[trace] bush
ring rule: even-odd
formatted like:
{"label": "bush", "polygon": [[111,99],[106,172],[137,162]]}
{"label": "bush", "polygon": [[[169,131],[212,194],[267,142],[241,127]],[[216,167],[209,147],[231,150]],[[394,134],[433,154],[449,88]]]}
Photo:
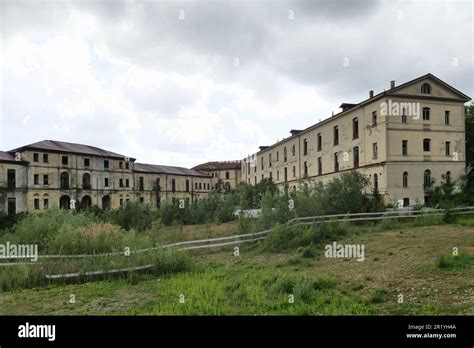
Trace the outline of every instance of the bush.
{"label": "bush", "polygon": [[113,223],[119,225],[126,230],[135,229],[139,231],[143,231],[151,227],[153,222],[157,220],[158,216],[157,211],[152,209],[149,205],[143,203],[137,202],[127,202],[118,209],[108,212],[109,215],[108,220]]}
{"label": "bush", "polygon": [[192,265],[191,260],[187,254],[183,252],[177,251],[167,250],[160,251],[154,256],[152,261],[154,265],[153,270],[154,275],[163,275],[173,273],[181,272],[190,270]]}

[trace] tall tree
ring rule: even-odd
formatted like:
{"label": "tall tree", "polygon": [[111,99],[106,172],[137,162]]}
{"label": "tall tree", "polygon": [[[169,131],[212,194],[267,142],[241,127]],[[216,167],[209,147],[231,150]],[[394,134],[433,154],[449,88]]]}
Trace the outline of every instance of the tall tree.
{"label": "tall tree", "polygon": [[474,168],[474,103],[471,103],[471,105],[465,107],[466,112],[465,113],[465,125],[466,147],[466,165]]}

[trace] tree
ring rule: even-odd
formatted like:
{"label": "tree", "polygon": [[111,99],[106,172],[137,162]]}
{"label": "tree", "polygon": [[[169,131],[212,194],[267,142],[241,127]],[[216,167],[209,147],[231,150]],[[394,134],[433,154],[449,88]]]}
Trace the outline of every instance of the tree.
{"label": "tree", "polygon": [[465,107],[465,126],[466,148],[466,164],[469,168],[469,166],[474,167],[474,103],[471,103],[471,105]]}

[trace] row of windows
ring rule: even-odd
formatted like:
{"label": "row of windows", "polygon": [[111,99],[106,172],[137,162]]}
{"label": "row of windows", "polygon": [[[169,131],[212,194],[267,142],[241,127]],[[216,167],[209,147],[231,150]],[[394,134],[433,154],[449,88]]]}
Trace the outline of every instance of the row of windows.
{"label": "row of windows", "polygon": [[[431,140],[430,138],[426,138],[424,139],[423,140],[423,152],[430,152],[431,150]],[[408,140],[402,140],[402,155],[404,156],[408,156]],[[451,156],[451,142],[449,141],[445,141],[444,146],[445,144],[445,156]]]}
{"label": "row of windows", "polygon": [[[129,169],[130,167],[130,162],[126,161],[119,161],[119,169]],[[68,166],[69,162],[69,156],[65,155],[61,156],[61,162],[63,166]],[[90,159],[88,158],[83,158],[83,166],[86,167],[90,167]],[[109,160],[103,160],[103,167],[104,169],[108,169],[110,168],[110,164]],[[39,153],[33,153],[33,162],[39,162]],[[48,154],[43,154],[43,163],[49,163],[49,158]]]}
{"label": "row of windows", "polygon": [[[225,174],[225,179],[229,180],[230,178],[230,172],[226,171]],[[218,178],[218,173],[213,173],[215,172],[211,173],[211,176],[214,178]],[[270,158],[270,167],[271,165],[271,156]]]}

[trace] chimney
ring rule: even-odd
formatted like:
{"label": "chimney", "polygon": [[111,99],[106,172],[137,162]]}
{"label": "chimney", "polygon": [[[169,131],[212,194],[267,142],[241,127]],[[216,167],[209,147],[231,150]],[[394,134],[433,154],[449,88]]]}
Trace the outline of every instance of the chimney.
{"label": "chimney", "polygon": [[372,98],[373,98],[374,94],[374,92],[375,91],[371,90],[369,92],[369,97]]}
{"label": "chimney", "polygon": [[390,87],[391,89],[395,88],[395,80],[391,80],[393,81],[390,81]]}

